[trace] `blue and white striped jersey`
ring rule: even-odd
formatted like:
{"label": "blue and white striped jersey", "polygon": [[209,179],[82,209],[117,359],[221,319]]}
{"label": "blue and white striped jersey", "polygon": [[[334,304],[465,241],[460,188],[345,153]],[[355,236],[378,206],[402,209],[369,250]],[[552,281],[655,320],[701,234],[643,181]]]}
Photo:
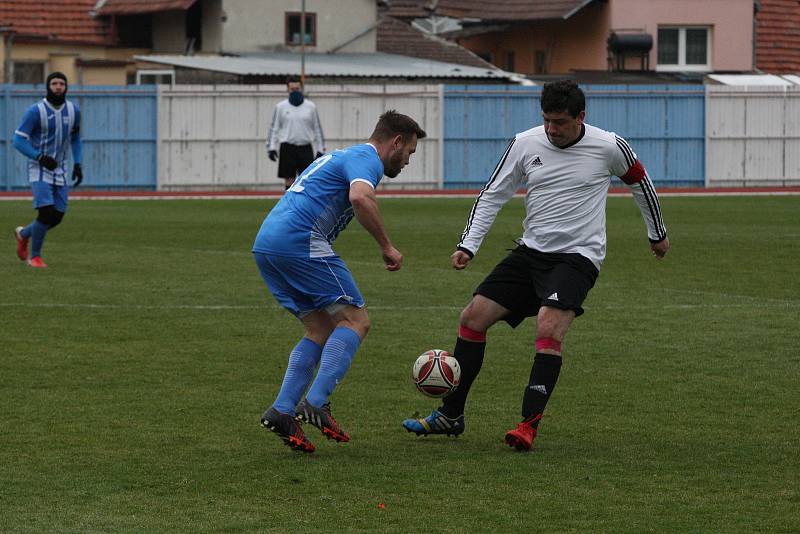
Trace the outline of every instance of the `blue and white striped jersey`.
{"label": "blue and white striped jersey", "polygon": [[325,257],[335,255],[332,245],[337,236],[347,226],[355,214],[349,199],[350,184],[361,181],[375,188],[382,179],[384,168],[375,148],[370,144],[359,144],[327,154],[314,161],[296,180],[264,220],[255,240],[253,252],[295,257]]}
{"label": "blue and white striped jersey", "polygon": [[[80,163],[81,156],[80,133],[81,114],[77,105],[67,100],[60,108],[56,109],[44,99],[26,109],[21,125],[14,133],[23,138],[28,142],[35,152],[34,157],[39,154],[47,155],[56,159],[60,165],[54,170],[50,171],[41,166],[35,159],[28,159],[28,174],[30,182],[43,181],[50,184],[61,185],[66,185],[68,149],[71,145],[75,163]],[[25,153],[30,157],[33,155]]]}

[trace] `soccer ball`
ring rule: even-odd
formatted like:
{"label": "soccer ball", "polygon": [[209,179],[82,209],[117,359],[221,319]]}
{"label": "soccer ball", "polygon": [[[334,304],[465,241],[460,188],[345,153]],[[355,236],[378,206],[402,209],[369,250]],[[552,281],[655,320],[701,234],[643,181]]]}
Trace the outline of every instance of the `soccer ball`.
{"label": "soccer ball", "polygon": [[421,354],[416,360],[412,368],[412,379],[420,392],[428,396],[438,398],[446,396],[456,389],[460,381],[460,367],[458,361],[447,351],[435,349]]}

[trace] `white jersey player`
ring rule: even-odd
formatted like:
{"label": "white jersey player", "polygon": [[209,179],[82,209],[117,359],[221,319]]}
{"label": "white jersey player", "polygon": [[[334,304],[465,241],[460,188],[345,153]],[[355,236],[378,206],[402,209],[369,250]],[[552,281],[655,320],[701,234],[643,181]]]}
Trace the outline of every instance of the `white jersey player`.
{"label": "white jersey player", "polygon": [[496,266],[476,290],[472,300],[461,313],[459,333],[454,353],[461,367],[461,382],[455,392],[445,398],[442,406],[423,419],[406,419],[402,426],[418,435],[437,434],[458,435],[464,431],[464,409],[468,392],[482,365],[488,329],[501,319],[516,328],[526,317],[537,316],[537,326],[534,361],[522,403],[522,422],[505,435],[506,442],[518,450],[527,451],[532,448],[543,412],[557,381],[562,361],[561,345],[572,320],[583,313],[582,304],[595,282],[606,253],[606,198],[612,177],[617,176],[630,187],[645,222],[652,252],[660,260],[670,248],[656,191],[645,169],[625,140],[613,133],[585,124],[585,97],[580,88],[571,80],[545,84],[540,98],[544,125],[516,135],[506,149],[488,182],[475,201],[457,249],[451,257],[454,268],[463,270],[478,251],[500,209],[520,189],[526,189],[524,230],[516,248]]}

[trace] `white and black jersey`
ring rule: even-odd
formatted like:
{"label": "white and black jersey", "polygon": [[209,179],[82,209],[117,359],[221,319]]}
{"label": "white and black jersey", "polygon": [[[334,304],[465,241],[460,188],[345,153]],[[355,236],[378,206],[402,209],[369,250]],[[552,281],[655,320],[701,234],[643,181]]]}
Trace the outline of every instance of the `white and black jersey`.
{"label": "white and black jersey", "polygon": [[530,248],[547,253],[578,253],[587,258],[599,269],[606,255],[606,199],[612,176],[617,176],[629,186],[643,216],[651,243],[667,238],[657,195],[653,184],[636,155],[624,139],[614,134],[586,124],[576,142],[564,148],[555,147],[548,139],[542,125],[516,135],[504,152],[488,182],[475,201],[458,247],[475,255],[503,205],[520,189],[526,188],[524,231],[518,242]]}
{"label": "white and black jersey", "polygon": [[266,141],[267,151],[277,150],[282,142],[300,146],[313,144],[315,150],[319,152],[325,152],[325,143],[320,121],[315,104],[306,98],[298,107],[290,104],[288,100],[283,100],[276,105]]}

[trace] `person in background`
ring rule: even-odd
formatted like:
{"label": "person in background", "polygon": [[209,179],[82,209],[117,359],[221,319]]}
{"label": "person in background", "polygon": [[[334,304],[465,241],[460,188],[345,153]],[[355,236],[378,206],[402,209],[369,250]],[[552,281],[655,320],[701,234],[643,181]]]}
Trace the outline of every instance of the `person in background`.
{"label": "person in background", "polygon": [[[61,223],[67,209],[69,186],[67,179],[68,152],[70,147],[74,164],[71,177],[73,187],[80,185],[83,179],[81,163],[82,149],[80,133],[81,113],[77,105],[66,99],[68,86],[66,76],[60,72],[53,72],[46,78],[46,97],[26,110],[21,124],[14,133],[13,146],[28,158],[27,171],[33,195],[33,206],[39,213],[30,225],[15,227],[16,249],[18,258],[34,268],[47,268],[40,255],[47,233]],[[28,250],[29,240],[31,244],[30,255]]]}
{"label": "person in background", "polygon": [[286,189],[290,188],[297,176],[302,172],[317,158],[325,153],[325,144],[320,121],[315,104],[304,97],[302,83],[299,78],[291,77],[287,81],[288,98],[276,104],[266,142],[268,156],[271,161],[278,161],[278,177],[284,180]]}

